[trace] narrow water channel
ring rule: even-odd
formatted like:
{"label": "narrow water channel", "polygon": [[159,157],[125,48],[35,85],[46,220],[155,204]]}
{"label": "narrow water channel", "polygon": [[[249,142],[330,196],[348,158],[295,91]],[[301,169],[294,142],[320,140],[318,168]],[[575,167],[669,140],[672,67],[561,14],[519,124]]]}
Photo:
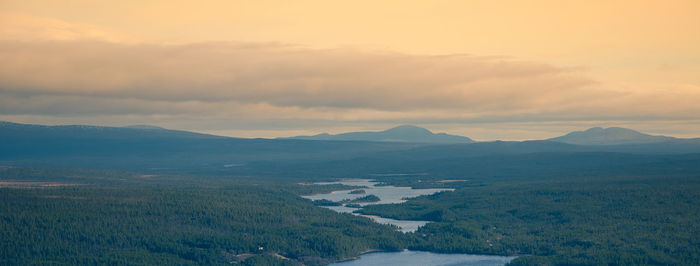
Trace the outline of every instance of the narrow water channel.
{"label": "narrow water channel", "polygon": [[[510,256],[498,256],[463,254],[441,254],[429,252],[405,250],[400,252],[376,252],[365,254],[354,260],[332,264],[340,266],[358,265],[369,266],[399,265],[403,266],[444,265],[470,265],[481,266],[504,265],[517,257]],[[342,184],[350,186],[364,186],[364,194],[352,194],[350,190],[340,190],[329,193],[304,196],[303,197],[312,200],[329,200],[335,202],[355,199],[369,195],[376,195],[380,201],[357,203],[362,207],[374,204],[388,204],[405,202],[409,198],[417,197],[423,195],[429,195],[444,191],[450,191],[454,189],[435,188],[429,189],[414,189],[409,187],[377,186],[378,182],[368,179],[350,179],[334,182],[314,183],[319,185],[336,184]],[[371,215],[362,215],[372,219],[378,223],[395,225],[403,232],[415,232],[420,227],[428,223],[429,221],[398,220]],[[360,215],[353,212],[362,208],[346,207],[347,203],[340,206],[322,206],[340,213],[350,213],[354,215]]]}
{"label": "narrow water channel", "polygon": [[[388,204],[405,202],[407,198],[412,198],[424,195],[429,195],[444,191],[450,191],[455,189],[438,188],[422,189],[414,189],[410,187],[382,186],[376,186],[378,182],[368,179],[350,179],[334,182],[314,183],[319,185],[340,184],[351,186],[364,186],[365,193],[361,194],[351,194],[352,190],[344,190],[334,191],[330,193],[305,196],[302,197],[312,200],[329,200],[335,202],[340,202],[346,200],[351,200],[370,195],[376,195],[380,200],[375,202],[368,202],[356,203],[362,207],[375,204]],[[399,220],[371,215],[361,215],[373,219],[377,223],[396,225],[401,232],[413,232],[430,221]],[[350,213],[354,215],[360,215],[353,212],[362,208],[348,207],[346,203],[339,206],[322,206],[341,213]]]}

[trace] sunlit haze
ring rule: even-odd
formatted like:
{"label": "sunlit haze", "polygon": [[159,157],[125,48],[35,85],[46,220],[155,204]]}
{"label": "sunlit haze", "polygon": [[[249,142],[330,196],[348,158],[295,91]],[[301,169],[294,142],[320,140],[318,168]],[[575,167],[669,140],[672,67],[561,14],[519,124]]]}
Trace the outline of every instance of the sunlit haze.
{"label": "sunlit haze", "polygon": [[52,124],[84,124],[117,126],[144,124],[240,137],[274,137],[384,129],[403,124],[419,125],[436,132],[464,135],[477,140],[514,140],[546,138],[595,126],[621,126],[653,134],[687,137],[700,137],[700,1],[42,1],[1,1],[0,7],[0,120],[23,123]]}

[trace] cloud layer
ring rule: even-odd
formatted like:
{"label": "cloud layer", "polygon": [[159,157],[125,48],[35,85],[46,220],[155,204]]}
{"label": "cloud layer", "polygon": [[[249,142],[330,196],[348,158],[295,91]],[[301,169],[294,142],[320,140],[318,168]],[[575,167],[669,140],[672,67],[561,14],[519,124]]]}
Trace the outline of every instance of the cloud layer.
{"label": "cloud layer", "polygon": [[623,125],[626,121],[700,121],[700,86],[690,84],[605,84],[587,76],[586,69],[563,67],[505,57],[490,57],[460,54],[437,56],[349,48],[319,49],[276,43],[210,42],[183,44],[138,43],[106,29],[34,17],[8,16],[15,26],[0,26],[0,115],[0,119],[20,118],[21,122],[71,121],[93,124],[167,123],[170,127],[201,130],[228,130],[238,127],[269,130],[282,129],[290,130],[326,128],[342,125],[379,124],[388,126],[405,123],[440,124],[447,128],[476,123],[547,123],[564,121]]}
{"label": "cloud layer", "polygon": [[207,102],[230,101],[242,103],[267,103],[277,106],[363,108],[385,110],[436,109],[453,108],[458,109],[523,108],[547,99],[565,99],[589,93],[583,87],[592,84],[591,80],[578,76],[570,70],[539,64],[463,55],[445,56],[420,56],[392,53],[371,52],[346,49],[322,50],[305,49],[273,44],[210,43],[165,46],[153,45],[128,45],[100,42],[6,42],[0,43],[0,58],[7,63],[0,66],[0,80],[3,92],[12,92],[23,95],[72,95],[119,98],[130,98],[158,101],[196,101]]}
{"label": "cloud layer", "polygon": [[[692,88],[675,88],[674,92],[663,88],[634,94],[630,91],[607,89],[573,69],[501,58],[464,55],[427,56],[345,49],[319,50],[276,44],[220,43],[205,43],[186,45],[132,45],[93,41],[52,41],[34,42],[0,41],[0,54],[0,91],[5,98],[30,99],[37,105],[26,111],[39,110],[57,112],[84,111],[102,113],[125,112],[146,113],[191,112],[208,108],[225,111],[224,103],[243,106],[264,104],[273,107],[352,109],[365,109],[379,111],[452,110],[466,115],[483,113],[507,115],[550,113],[579,108],[590,113],[600,108],[616,110],[615,114],[626,115],[621,109],[629,109],[643,115],[647,109],[672,113],[689,106],[655,106],[675,101],[695,100],[699,93]],[[616,106],[631,98],[644,101],[645,109],[633,106]],[[120,101],[124,106],[123,110],[105,103],[98,103],[92,109],[90,101]],[[48,108],[53,100],[72,104],[67,108]],[[10,112],[11,103],[5,100],[3,112]],[[572,116],[585,116],[591,114],[577,113]],[[77,102],[85,103],[80,107],[75,106]],[[14,106],[13,110],[21,110],[20,106]]]}

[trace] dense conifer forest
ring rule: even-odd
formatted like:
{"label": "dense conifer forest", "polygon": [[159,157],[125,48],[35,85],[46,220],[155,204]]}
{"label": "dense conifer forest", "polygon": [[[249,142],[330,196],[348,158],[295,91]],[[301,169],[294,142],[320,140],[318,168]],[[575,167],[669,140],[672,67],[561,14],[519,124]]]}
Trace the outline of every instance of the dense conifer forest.
{"label": "dense conifer forest", "polygon": [[[328,191],[339,186],[319,186],[315,189],[298,185],[250,184],[218,180],[212,185],[212,179],[193,180],[178,176],[158,177],[116,172],[48,169],[0,169],[4,188],[0,188],[0,265],[53,264],[155,264],[164,265],[240,263],[254,265],[298,264],[319,265],[353,257],[371,249],[398,250],[405,248],[407,237],[390,226],[375,223],[368,219],[320,208],[294,194],[299,192]],[[33,183],[15,182],[32,179]]]}
{"label": "dense conifer forest", "polygon": [[473,187],[465,186],[453,192],[445,192],[413,199],[403,204],[374,205],[365,207],[361,212],[398,219],[435,221],[419,229],[414,235],[410,249],[454,253],[469,253],[511,255],[522,255],[511,264],[576,265],[648,265],[694,265],[700,260],[700,175],[664,176],[611,176],[591,178],[553,178],[545,180],[482,183]]}
{"label": "dense conifer forest", "polygon": [[700,210],[700,175],[601,176],[586,178],[552,178],[541,180],[478,181],[460,180],[448,182],[430,177],[383,177],[384,184],[404,184],[409,180],[420,180],[421,186],[440,185],[452,186],[458,190],[412,199],[405,203],[367,206],[361,212],[399,219],[433,221],[414,233],[401,233],[389,226],[375,223],[367,218],[338,213],[316,206],[329,204],[302,199],[299,195],[358,188],[344,185],[313,185],[260,178],[250,179],[215,176],[149,175],[115,171],[25,168],[1,168],[0,173],[1,214],[0,264],[173,264],[320,265],[357,256],[369,250],[398,250],[407,249],[449,253],[520,255],[511,264],[540,264],[544,265],[657,264],[691,265],[700,260]]}

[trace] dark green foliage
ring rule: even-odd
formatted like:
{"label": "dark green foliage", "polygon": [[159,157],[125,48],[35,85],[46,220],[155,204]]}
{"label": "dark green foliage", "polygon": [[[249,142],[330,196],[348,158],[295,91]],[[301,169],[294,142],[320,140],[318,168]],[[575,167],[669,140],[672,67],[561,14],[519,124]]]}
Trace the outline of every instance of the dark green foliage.
{"label": "dark green foliage", "polygon": [[307,195],[322,194],[329,193],[333,191],[354,189],[355,188],[361,188],[356,186],[351,186],[340,184],[335,184],[315,185],[306,184],[300,185],[298,184],[294,185],[290,185],[285,182],[284,186],[285,185],[291,189],[297,194],[302,195]]}
{"label": "dark green foliage", "polygon": [[[1,168],[0,181],[28,181],[39,182],[12,188],[0,188],[0,229],[0,264],[32,264],[55,263],[78,264],[215,264],[231,262],[253,264],[303,263],[307,265],[324,264],[343,258],[355,256],[367,249],[399,250],[405,248],[440,252],[512,255],[524,254],[513,264],[691,264],[699,259],[700,176],[618,176],[534,179],[488,180],[484,178],[448,184],[459,188],[454,192],[444,192],[411,200],[403,204],[366,206],[361,212],[393,218],[436,221],[420,229],[417,233],[404,235],[360,217],[339,214],[319,207],[294,195],[348,188],[335,185],[304,185],[272,182],[260,179],[160,175],[154,176],[108,171],[53,169]],[[383,178],[387,184],[411,182],[410,178]],[[443,178],[420,176],[420,184],[435,183]],[[66,187],[42,187],[42,185],[72,184]]]}
{"label": "dark green foliage", "polygon": [[[6,123],[0,131],[0,182],[33,181],[0,190],[0,264],[165,264],[170,265],[236,263],[258,264],[303,263],[307,265],[326,264],[337,259],[354,256],[369,248],[393,250],[408,247],[422,250],[495,254],[524,254],[513,264],[696,264],[700,259],[699,207],[700,140],[677,140],[661,143],[602,146],[579,146],[548,141],[498,142],[451,145],[432,145],[376,142],[233,139],[184,132],[88,127],[49,127]],[[315,181],[326,181],[332,177],[370,177],[387,184],[420,188],[450,187],[458,190],[415,199],[404,204],[368,206],[363,212],[392,218],[434,221],[413,234],[404,235],[360,217],[338,214],[295,196],[359,188],[340,185],[307,185]],[[140,174],[106,171],[7,168],[2,165],[68,167],[129,170]],[[74,185],[69,187],[49,187],[56,183]],[[442,182],[447,179],[464,182]]]}
{"label": "dark green foliage", "polygon": [[377,202],[381,200],[381,199],[375,195],[370,194],[370,195],[365,196],[354,199],[347,201],[347,203],[360,203]]}
{"label": "dark green foliage", "polygon": [[455,253],[472,253],[510,255],[527,254],[515,260],[513,264],[577,264],[596,265],[609,264],[628,265],[651,264],[679,264],[692,265],[700,260],[700,185],[700,176],[661,176],[621,177],[609,176],[605,178],[553,179],[538,181],[493,183],[483,186],[462,188],[455,191],[417,198],[402,204],[376,205],[367,206],[359,212],[398,219],[427,220],[436,221],[421,228],[415,233],[416,239],[410,248],[421,250]]}
{"label": "dark green foliage", "polygon": [[[0,188],[0,265],[52,264],[166,264],[173,265],[196,264],[225,264],[236,261],[253,265],[285,263],[289,265],[323,263],[355,256],[368,249],[399,250],[405,246],[405,236],[388,226],[377,224],[366,218],[338,213],[314,206],[308,201],[277,187],[264,188],[256,185],[233,184],[210,187],[202,185],[133,185],[118,185],[51,187]],[[254,254],[250,258],[240,261],[241,254]],[[282,259],[276,253],[292,260]]]}
{"label": "dark green foliage", "polygon": [[341,206],[342,204],[338,202],[331,201],[326,199],[322,199],[318,200],[314,200],[313,203],[314,205],[319,206]]}

